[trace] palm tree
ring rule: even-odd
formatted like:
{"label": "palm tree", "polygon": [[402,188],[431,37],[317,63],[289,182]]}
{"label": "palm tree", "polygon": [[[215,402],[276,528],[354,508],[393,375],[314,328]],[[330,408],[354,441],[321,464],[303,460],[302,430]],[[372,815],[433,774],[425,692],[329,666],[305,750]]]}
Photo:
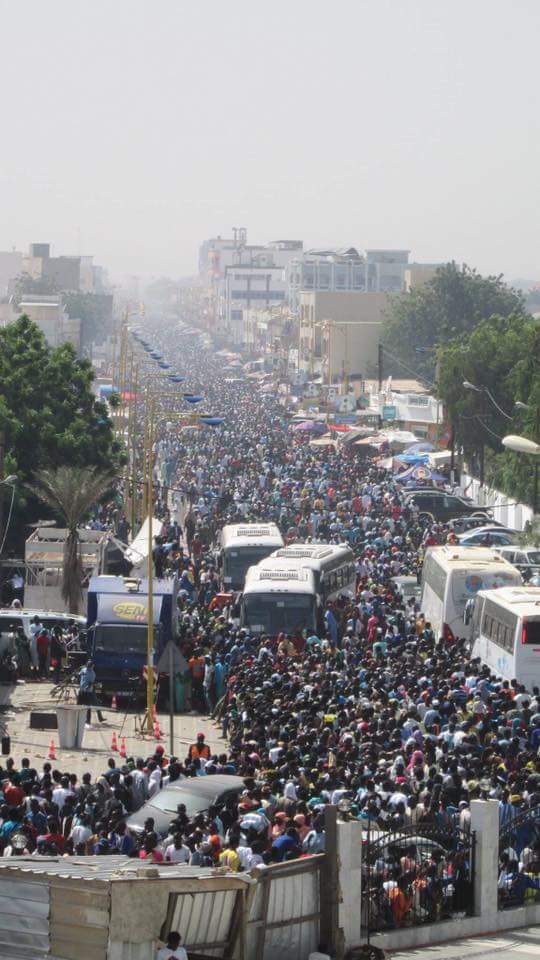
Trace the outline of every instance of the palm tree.
{"label": "palm tree", "polygon": [[70,613],[79,613],[82,596],[82,588],[83,570],[79,547],[80,541],[78,528],[91,507],[96,504],[111,484],[112,475],[97,468],[63,466],[55,470],[43,470],[36,475],[36,483],[31,488],[33,493],[59,515],[68,531],[64,549],[62,573],[62,596]]}

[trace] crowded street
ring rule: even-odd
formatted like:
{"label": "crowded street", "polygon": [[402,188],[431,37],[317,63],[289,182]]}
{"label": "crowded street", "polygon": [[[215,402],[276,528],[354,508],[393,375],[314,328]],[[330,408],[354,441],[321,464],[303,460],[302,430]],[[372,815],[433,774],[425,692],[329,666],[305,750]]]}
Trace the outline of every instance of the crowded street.
{"label": "crowded street", "polygon": [[[470,803],[478,799],[497,800],[502,827],[540,805],[540,693],[499,678],[472,656],[464,638],[442,639],[425,619],[416,596],[403,597],[394,577],[419,575],[426,547],[453,541],[449,527],[417,518],[391,474],[377,460],[332,447],[312,447],[308,436],[291,431],[284,397],[261,394],[258,381],[222,375],[223,359],[195,337],[156,326],[148,334],[193,394],[202,394],[206,414],[220,415],[217,427],[161,427],[155,444],[155,513],[164,525],[153,554],[156,577],[178,578],[179,648],[190,670],[190,731],[204,717],[204,731],[186,742],[185,730],[172,757],[162,743],[130,740],[123,750],[77,774],[62,757],[34,765],[24,750],[3,761],[4,798],[0,830],[3,857],[25,854],[96,855],[118,853],[152,862],[225,867],[234,873],[325,852],[325,808],[336,806],[340,819],[360,821],[365,838],[398,837],[364,863],[365,921],[378,930],[410,925],[411,921],[465,917],[471,904]],[[239,626],[238,598],[221,592],[216,549],[219,531],[225,524],[273,522],[286,542],[346,544],[355,552],[355,586],[324,606],[316,631],[300,621],[287,633],[269,636]],[[501,852],[498,886],[501,903],[524,903],[540,889],[540,845],[537,829],[526,820]],[[241,788],[205,811],[191,816],[184,803],[162,823],[149,815],[130,830],[138,811],[169,785],[220,775],[237,778]],[[94,522],[106,527],[111,521],[107,506],[96,513]],[[158,479],[166,462],[169,479],[167,486]]]}

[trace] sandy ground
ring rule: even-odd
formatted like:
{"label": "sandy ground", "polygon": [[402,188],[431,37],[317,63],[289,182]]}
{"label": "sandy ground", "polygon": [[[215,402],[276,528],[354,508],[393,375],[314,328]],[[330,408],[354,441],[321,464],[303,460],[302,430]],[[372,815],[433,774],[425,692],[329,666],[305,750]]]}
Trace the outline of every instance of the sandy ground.
{"label": "sandy ground", "polygon": [[[49,746],[52,738],[54,742],[58,768],[81,775],[88,770],[93,773],[100,772],[104,767],[109,756],[119,756],[111,751],[112,736],[115,732],[120,748],[120,737],[125,737],[127,756],[147,757],[154,752],[156,741],[153,737],[143,736],[136,731],[137,714],[131,711],[126,714],[122,709],[116,712],[104,708],[105,723],[99,724],[93,709],[91,729],[86,730],[82,749],[59,750],[58,731],[43,731],[30,729],[30,712],[34,710],[56,712],[56,703],[50,698],[51,684],[30,682],[13,686],[0,684],[0,720],[7,726],[7,732],[11,738],[11,755],[19,764],[22,756],[28,756],[32,767],[39,769],[48,758]],[[221,739],[219,726],[211,720],[196,714],[181,714],[174,717],[174,754],[183,760],[186,756],[188,747],[195,739],[198,732],[202,731],[213,752],[223,752],[227,750],[227,742]],[[168,755],[170,751],[169,716],[161,711],[158,715],[162,736],[162,742]]]}

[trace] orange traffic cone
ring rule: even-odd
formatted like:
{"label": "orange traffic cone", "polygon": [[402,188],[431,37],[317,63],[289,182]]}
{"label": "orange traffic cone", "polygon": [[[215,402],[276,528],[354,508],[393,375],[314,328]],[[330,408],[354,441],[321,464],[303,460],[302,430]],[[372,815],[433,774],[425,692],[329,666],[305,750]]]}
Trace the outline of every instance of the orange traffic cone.
{"label": "orange traffic cone", "polygon": [[126,759],[127,755],[125,737],[122,736],[121,741],[119,756],[124,759]]}
{"label": "orange traffic cone", "polygon": [[111,750],[114,752],[118,751],[117,737],[115,731],[113,731],[112,736]]}
{"label": "orange traffic cone", "polygon": [[55,748],[54,744],[54,740],[51,738],[48,755],[48,759],[51,760],[56,760]]}
{"label": "orange traffic cone", "polygon": [[117,710],[117,702],[116,695],[113,694],[111,702],[111,709],[115,711]]}

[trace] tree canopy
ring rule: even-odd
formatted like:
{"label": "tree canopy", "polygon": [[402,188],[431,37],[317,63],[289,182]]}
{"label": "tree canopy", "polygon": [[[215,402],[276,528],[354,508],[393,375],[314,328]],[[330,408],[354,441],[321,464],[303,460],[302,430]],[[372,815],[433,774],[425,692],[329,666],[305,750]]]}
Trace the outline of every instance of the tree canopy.
{"label": "tree canopy", "polygon": [[72,345],[65,344],[53,349],[48,346],[40,329],[26,315],[0,329],[0,430],[4,434],[6,457],[6,472],[16,473],[22,481],[30,479],[39,470],[67,465],[115,469],[122,456],[118,443],[114,440],[112,426],[105,404],[97,399],[92,392],[93,371],[89,361],[78,359]]}
{"label": "tree canopy", "polygon": [[82,598],[82,588],[83,568],[79,548],[79,539],[78,528],[93,506],[103,495],[111,485],[112,477],[111,472],[92,467],[64,467],[53,470],[45,470],[38,472],[33,490],[38,499],[47,504],[68,530],[63,559],[62,588],[62,596],[69,612],[78,614]]}
{"label": "tree canopy", "polygon": [[83,293],[77,292],[71,293],[63,292],[62,298],[67,311],[71,318],[77,318],[81,320],[81,339],[83,349],[89,348],[91,344],[101,344],[112,331],[112,318],[113,298],[112,294],[100,293]]}
{"label": "tree canopy", "polygon": [[483,277],[474,269],[451,262],[437,269],[435,275],[430,281],[408,293],[393,297],[384,322],[383,339],[390,353],[406,366],[394,365],[390,356],[386,364],[395,374],[403,376],[404,368],[410,373],[434,379],[435,367],[434,349],[470,332],[481,322],[494,315],[504,317],[525,311],[522,295],[505,284],[500,276]]}
{"label": "tree canopy", "polygon": [[[540,321],[523,312],[506,316],[495,316],[481,322],[469,333],[456,337],[438,349],[438,390],[447,410],[449,420],[453,427],[456,444],[473,465],[483,445],[487,448],[486,479],[494,486],[525,502],[532,503],[532,458],[502,448],[500,438],[512,432],[535,440],[537,411],[540,404]],[[462,387],[465,380],[481,389],[481,393]],[[527,409],[515,408],[516,400],[527,405]]]}

